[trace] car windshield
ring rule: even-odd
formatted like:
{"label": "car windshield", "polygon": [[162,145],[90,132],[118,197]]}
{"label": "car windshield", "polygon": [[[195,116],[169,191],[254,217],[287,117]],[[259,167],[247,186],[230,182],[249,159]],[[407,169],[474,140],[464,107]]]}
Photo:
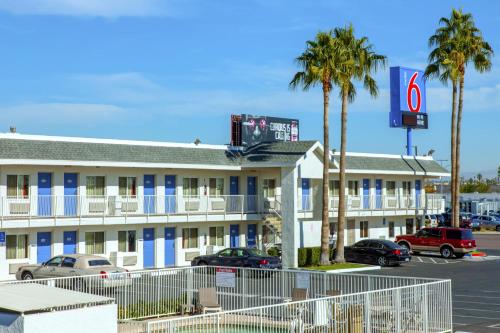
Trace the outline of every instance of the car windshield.
{"label": "car windshield", "polygon": [[247,249],[248,253],[252,256],[268,256],[268,254],[261,250],[257,249]]}
{"label": "car windshield", "polygon": [[447,230],[447,237],[451,239],[471,240],[475,239],[474,238],[471,230],[457,230],[449,229],[451,230]]}
{"label": "car windshield", "polygon": [[102,259],[93,259],[88,261],[88,265],[92,267],[95,266],[111,266],[111,264],[108,260]]}

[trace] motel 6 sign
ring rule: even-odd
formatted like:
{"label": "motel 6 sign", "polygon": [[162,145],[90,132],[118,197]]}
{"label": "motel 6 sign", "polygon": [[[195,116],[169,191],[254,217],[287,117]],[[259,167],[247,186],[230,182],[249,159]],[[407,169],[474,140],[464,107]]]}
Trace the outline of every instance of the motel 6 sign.
{"label": "motel 6 sign", "polygon": [[426,104],[426,93],[424,75],[424,71],[402,67],[390,67],[390,102],[391,106],[390,115],[390,127],[424,129],[428,129],[428,124]]}

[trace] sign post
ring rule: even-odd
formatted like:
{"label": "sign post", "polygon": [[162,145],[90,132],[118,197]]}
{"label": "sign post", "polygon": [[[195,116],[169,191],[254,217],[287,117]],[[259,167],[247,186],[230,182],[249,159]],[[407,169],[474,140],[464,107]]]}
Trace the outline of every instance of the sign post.
{"label": "sign post", "polygon": [[413,155],[412,150],[413,145],[412,140],[412,133],[413,129],[428,129],[428,118],[426,106],[426,93],[424,75],[424,71],[402,67],[390,67],[390,85],[391,91],[390,95],[391,99],[390,102],[391,106],[390,115],[390,127],[397,128],[407,128],[407,142],[406,149],[407,155]]}

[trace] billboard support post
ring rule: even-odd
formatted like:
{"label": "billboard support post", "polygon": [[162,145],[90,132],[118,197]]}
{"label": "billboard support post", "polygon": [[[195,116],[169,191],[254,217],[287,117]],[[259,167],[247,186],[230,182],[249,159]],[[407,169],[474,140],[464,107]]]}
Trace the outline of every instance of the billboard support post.
{"label": "billboard support post", "polygon": [[408,156],[412,156],[412,146],[413,148],[412,139],[412,128],[407,127],[407,154]]}

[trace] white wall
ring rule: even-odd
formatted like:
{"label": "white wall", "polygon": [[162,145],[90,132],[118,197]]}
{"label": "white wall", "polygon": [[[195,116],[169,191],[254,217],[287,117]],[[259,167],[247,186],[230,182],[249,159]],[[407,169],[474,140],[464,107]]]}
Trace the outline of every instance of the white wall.
{"label": "white wall", "polygon": [[86,333],[90,332],[95,333],[106,333],[117,332],[117,304],[105,305],[81,308],[71,310],[50,312],[28,315],[24,316],[24,333]]}

